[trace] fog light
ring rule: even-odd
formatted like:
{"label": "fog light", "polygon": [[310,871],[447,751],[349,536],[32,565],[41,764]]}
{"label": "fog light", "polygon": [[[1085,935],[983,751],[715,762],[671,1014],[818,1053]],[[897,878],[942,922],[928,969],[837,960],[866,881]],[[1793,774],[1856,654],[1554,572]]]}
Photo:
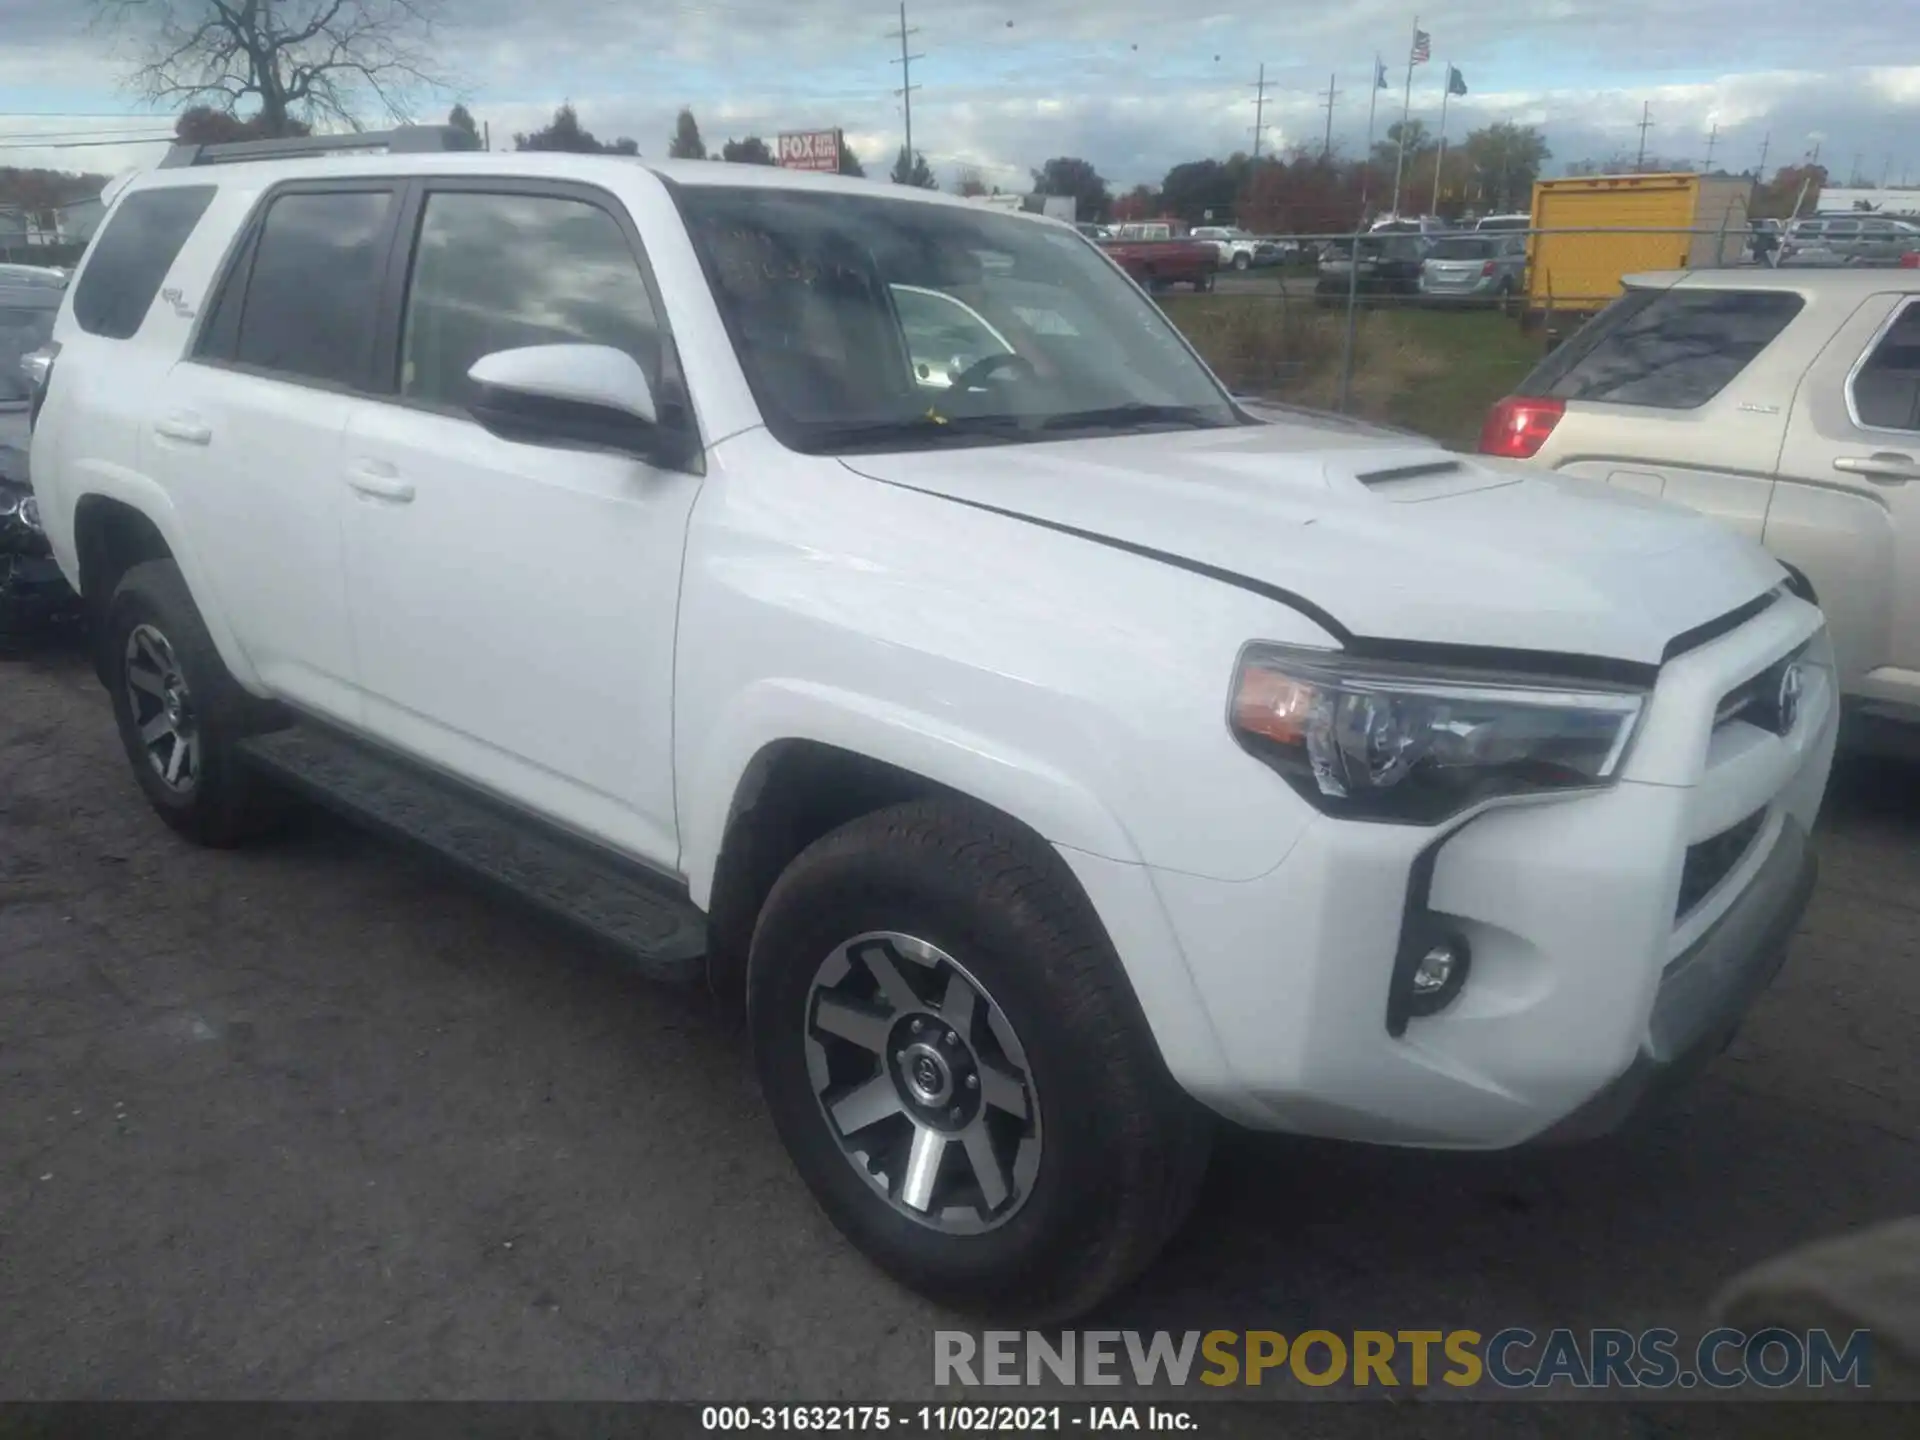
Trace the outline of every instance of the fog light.
{"label": "fog light", "polygon": [[1406,1013],[1411,1017],[1432,1015],[1445,1008],[1462,990],[1471,962],[1470,950],[1463,936],[1453,935],[1433,942],[1422,953],[1407,978]]}

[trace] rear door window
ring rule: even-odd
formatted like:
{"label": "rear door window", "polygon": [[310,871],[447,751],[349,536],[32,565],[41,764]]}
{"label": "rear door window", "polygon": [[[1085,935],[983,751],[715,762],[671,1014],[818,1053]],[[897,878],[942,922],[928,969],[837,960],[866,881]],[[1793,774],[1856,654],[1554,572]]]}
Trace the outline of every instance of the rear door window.
{"label": "rear door window", "polygon": [[1848,400],[1855,422],[1863,428],[1920,433],[1920,302],[1908,301],[1869,351],[1848,382]]}
{"label": "rear door window", "polygon": [[[228,283],[245,286],[231,358],[238,364],[297,379],[345,387],[364,387],[368,379],[381,279],[387,256],[394,191],[384,188],[326,191],[295,190],[273,198],[258,231],[250,263],[238,265]],[[212,331],[217,331],[229,300],[223,295]]]}
{"label": "rear door window", "polygon": [[105,225],[85,266],[74,295],[74,319],[86,333],[110,339],[129,339],[137,333],[169,270],[215,194],[214,186],[175,186],[138,191],[125,197]]}
{"label": "rear door window", "polygon": [[1533,371],[1519,392],[1527,396],[1617,403],[1663,409],[1692,409],[1707,403],[1732,381],[1774,340],[1804,305],[1801,296],[1783,291],[1695,290],[1629,291]]}

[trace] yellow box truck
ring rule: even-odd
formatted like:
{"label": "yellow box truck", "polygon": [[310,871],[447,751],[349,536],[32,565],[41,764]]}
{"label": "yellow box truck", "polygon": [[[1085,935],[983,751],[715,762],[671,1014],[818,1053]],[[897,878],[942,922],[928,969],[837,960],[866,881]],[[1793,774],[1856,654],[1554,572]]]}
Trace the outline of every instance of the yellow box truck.
{"label": "yellow box truck", "polygon": [[1726,265],[1738,261],[1749,243],[1749,203],[1754,183],[1747,177],[1677,173],[1569,177],[1537,181],[1533,190],[1528,261],[1528,321],[1536,324],[1548,314],[1585,318],[1621,293],[1623,276],[1643,271]]}

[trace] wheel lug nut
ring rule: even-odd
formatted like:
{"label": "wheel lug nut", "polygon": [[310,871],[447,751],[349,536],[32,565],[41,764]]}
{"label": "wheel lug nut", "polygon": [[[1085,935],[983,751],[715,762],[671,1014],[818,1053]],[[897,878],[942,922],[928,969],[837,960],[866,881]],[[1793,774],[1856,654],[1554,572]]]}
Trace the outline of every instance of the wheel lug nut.
{"label": "wheel lug nut", "polygon": [[960,1119],[962,1115],[962,1108],[958,1106],[954,1106],[950,1111],[950,1118],[956,1121]]}
{"label": "wheel lug nut", "polygon": [[977,1090],[979,1086],[979,1080],[976,1074],[969,1073],[965,1079],[965,1085],[968,1090]]}
{"label": "wheel lug nut", "polygon": [[896,1052],[894,1057],[897,1064],[904,1068],[907,1062],[907,1056],[905,1051]]}
{"label": "wheel lug nut", "polygon": [[942,1043],[948,1047],[954,1046],[957,1042],[958,1037],[954,1031],[947,1031],[942,1038]]}
{"label": "wheel lug nut", "polygon": [[920,1018],[915,1018],[910,1025],[911,1032],[916,1034],[921,1033],[924,1028],[924,1023]]}

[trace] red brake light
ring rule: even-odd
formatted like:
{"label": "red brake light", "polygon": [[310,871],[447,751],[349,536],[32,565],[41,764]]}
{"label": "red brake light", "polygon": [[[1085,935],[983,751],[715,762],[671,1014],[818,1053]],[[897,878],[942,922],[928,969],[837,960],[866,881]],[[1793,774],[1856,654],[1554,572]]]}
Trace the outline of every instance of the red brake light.
{"label": "red brake light", "polygon": [[1493,406],[1482,428],[1478,448],[1481,453],[1505,458],[1526,459],[1535,456],[1551,434],[1565,410],[1564,400],[1542,398],[1507,397]]}
{"label": "red brake light", "polygon": [[1900,268],[1915,269],[1920,269],[1920,251],[1904,253],[1899,262]]}
{"label": "red brake light", "polygon": [[1483,263],[1481,274],[1484,277],[1492,277],[1495,273],[1495,265],[1492,260],[1488,260]]}

